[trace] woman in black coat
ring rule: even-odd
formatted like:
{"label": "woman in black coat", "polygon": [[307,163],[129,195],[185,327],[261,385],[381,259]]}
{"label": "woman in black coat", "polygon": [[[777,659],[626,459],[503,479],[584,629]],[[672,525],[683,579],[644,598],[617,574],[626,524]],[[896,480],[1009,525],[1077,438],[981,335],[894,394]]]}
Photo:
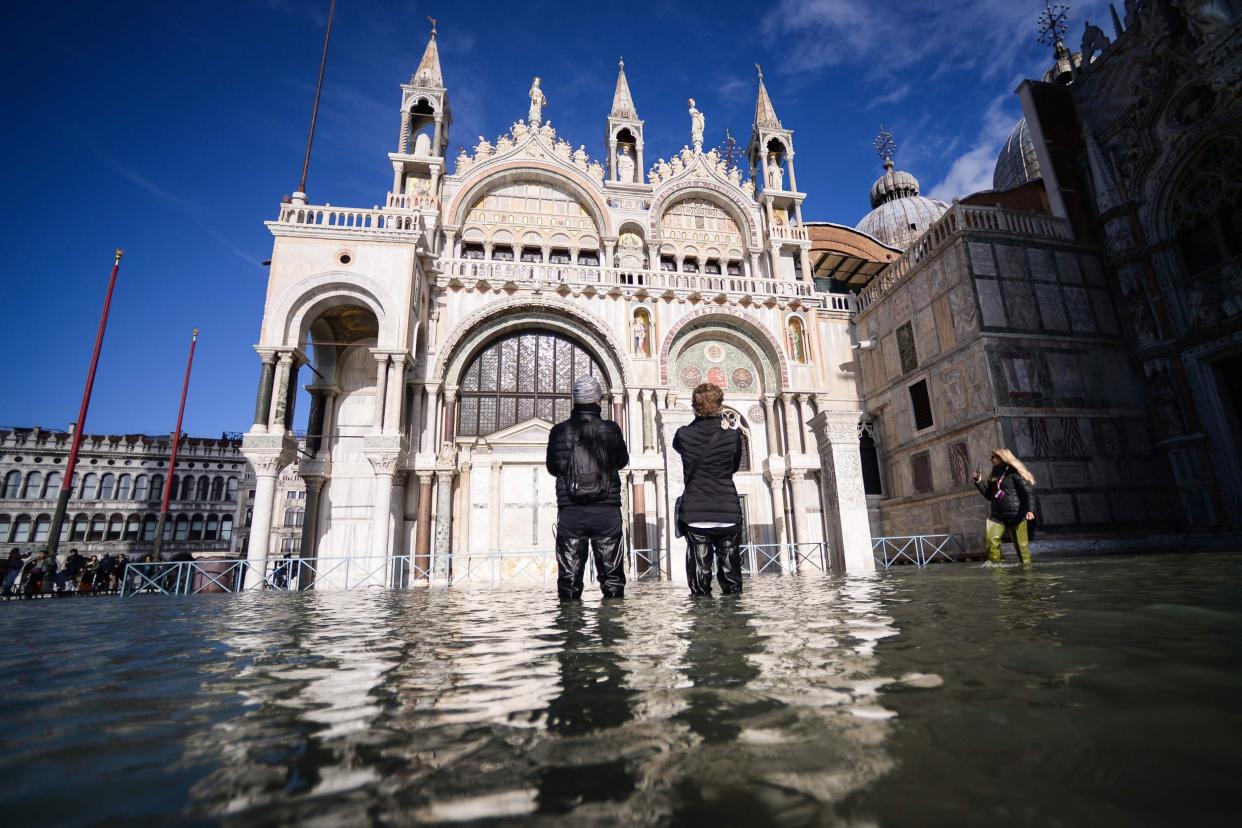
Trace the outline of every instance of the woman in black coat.
{"label": "woman in black coat", "polygon": [[1031,488],[1035,485],[1035,478],[1012,452],[1005,448],[998,448],[991,455],[993,467],[986,483],[977,471],[974,475],[974,484],[984,498],[990,502],[990,513],[985,525],[985,537],[989,562],[1001,563],[1001,542],[1006,531],[1010,531],[1023,566],[1031,566],[1028,544],[1028,531],[1027,522],[1033,520]]}
{"label": "woman in black coat", "polygon": [[675,519],[687,540],[687,575],[692,595],[710,595],[714,558],[719,582],[725,594],[741,593],[742,588],[740,554],[742,516],[739,498],[732,479],[740,465],[742,448],[740,430],[728,428],[721,418],[723,392],[717,386],[706,383],[695,387],[691,398],[696,418],[676,432],[672,447],[682,455],[684,490]]}

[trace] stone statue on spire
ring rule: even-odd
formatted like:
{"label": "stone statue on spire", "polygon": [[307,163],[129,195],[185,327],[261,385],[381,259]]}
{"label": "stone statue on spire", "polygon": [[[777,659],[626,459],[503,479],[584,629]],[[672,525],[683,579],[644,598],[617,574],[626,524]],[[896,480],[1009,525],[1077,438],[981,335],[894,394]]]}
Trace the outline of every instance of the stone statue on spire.
{"label": "stone statue on spire", "polygon": [[528,121],[531,127],[539,127],[542,122],[542,108],[546,103],[546,98],[540,87],[541,81],[540,77],[535,77],[529,92],[530,104],[528,116]]}
{"label": "stone statue on spire", "polygon": [[694,98],[688,99],[689,109],[689,113],[691,120],[691,141],[696,152],[701,152],[705,128],[705,117],[702,112],[697,109]]}

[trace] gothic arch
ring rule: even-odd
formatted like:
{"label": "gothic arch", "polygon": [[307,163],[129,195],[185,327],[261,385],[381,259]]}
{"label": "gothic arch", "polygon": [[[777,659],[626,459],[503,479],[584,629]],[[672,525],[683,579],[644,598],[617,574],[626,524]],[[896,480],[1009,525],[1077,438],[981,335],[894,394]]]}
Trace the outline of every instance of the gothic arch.
{"label": "gothic arch", "polygon": [[669,359],[673,346],[683,333],[694,328],[710,326],[714,322],[740,328],[771,362],[774,367],[779,387],[771,390],[778,392],[790,386],[788,363],[780,345],[762,323],[739,311],[728,311],[714,307],[700,309],[689,313],[670,328],[663,339],[660,351],[660,368],[661,384],[669,385]]}
{"label": "gothic arch", "polygon": [[630,385],[624,348],[601,319],[567,302],[535,297],[515,298],[489,302],[458,324],[449,338],[440,349],[440,356],[429,381],[442,383],[451,387],[460,384],[461,376],[475,354],[498,336],[514,331],[539,326],[561,332],[580,342],[591,351],[607,375],[611,392],[619,392]]}
{"label": "gothic arch", "polygon": [[[1242,122],[1235,119],[1189,141],[1178,142],[1166,154],[1166,160],[1150,177],[1158,186],[1153,194],[1149,228],[1152,240],[1164,240],[1178,233],[1177,202],[1179,194],[1197,175],[1204,180],[1213,180],[1223,188],[1218,197],[1220,201],[1227,197],[1224,191],[1238,186],[1236,172],[1242,164]],[[1209,170],[1202,168],[1199,162],[1207,162],[1206,153],[1222,145],[1231,148],[1230,157],[1222,164],[1220,159],[1212,160]]]}
{"label": "gothic arch", "polygon": [[262,345],[273,347],[299,346],[304,340],[308,328],[322,312],[336,306],[351,304],[366,307],[375,314],[379,328],[378,347],[396,347],[400,340],[399,332],[395,329],[396,319],[385,311],[394,305],[386,290],[376,281],[362,274],[340,271],[333,271],[298,281],[283,293],[278,300],[269,307]]}
{"label": "gothic arch", "polygon": [[522,157],[505,162],[493,167],[486,162],[467,171],[461,186],[446,209],[447,224],[461,227],[470,208],[492,188],[521,181],[533,181],[563,187],[577,198],[591,216],[597,235],[610,238],[614,235],[609,209],[592,181],[575,168],[562,166],[551,162]]}
{"label": "gothic arch", "polygon": [[678,182],[656,197],[650,209],[651,232],[649,237],[653,241],[662,240],[660,226],[665,212],[673,205],[687,198],[702,198],[719,206],[737,222],[739,227],[745,229],[744,246],[747,251],[756,251],[760,249],[759,230],[749,206],[742,198],[740,191],[736,194],[728,191],[733,187],[707,186],[704,182],[693,180]]}

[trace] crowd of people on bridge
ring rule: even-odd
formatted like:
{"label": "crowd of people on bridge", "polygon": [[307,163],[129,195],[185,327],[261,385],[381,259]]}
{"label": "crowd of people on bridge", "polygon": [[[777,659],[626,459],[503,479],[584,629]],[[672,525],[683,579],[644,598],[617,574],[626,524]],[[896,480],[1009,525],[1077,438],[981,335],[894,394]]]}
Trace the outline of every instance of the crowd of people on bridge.
{"label": "crowd of people on bridge", "polygon": [[73,548],[63,560],[59,560],[46,549],[24,553],[14,548],[3,561],[2,594],[5,598],[16,597],[30,598],[47,594],[59,596],[112,593],[118,591],[124,581],[130,558],[123,554],[110,554],[85,556]]}

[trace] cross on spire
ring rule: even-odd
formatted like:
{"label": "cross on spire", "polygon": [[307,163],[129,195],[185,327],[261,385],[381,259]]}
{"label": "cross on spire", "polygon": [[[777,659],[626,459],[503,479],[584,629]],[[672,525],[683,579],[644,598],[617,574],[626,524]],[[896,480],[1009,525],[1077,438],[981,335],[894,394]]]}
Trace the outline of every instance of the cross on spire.
{"label": "cross on spire", "polygon": [[427,14],[427,18],[431,24],[431,36],[434,37],[437,32],[437,19]]}
{"label": "cross on spire", "polygon": [[1063,3],[1052,4],[1050,0],[1046,0],[1045,7],[1038,19],[1039,28],[1038,41],[1053,46],[1061,42],[1068,28],[1067,18],[1070,5]]}
{"label": "cross on spire", "polygon": [[881,124],[879,133],[873,143],[877,153],[882,160],[886,169],[891,169],[893,165],[893,158],[897,150],[897,146],[891,133]]}

